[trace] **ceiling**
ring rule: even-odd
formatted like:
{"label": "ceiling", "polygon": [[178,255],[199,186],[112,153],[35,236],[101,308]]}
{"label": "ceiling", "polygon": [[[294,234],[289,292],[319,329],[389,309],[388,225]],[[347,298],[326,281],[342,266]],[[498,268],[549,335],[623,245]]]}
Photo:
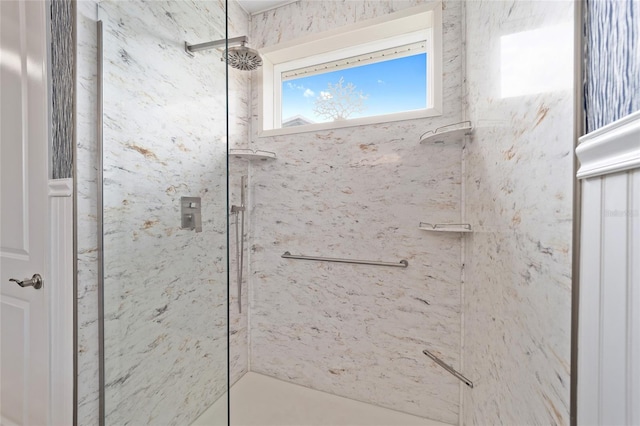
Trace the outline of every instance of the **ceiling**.
{"label": "ceiling", "polygon": [[238,2],[248,13],[252,14],[256,13],[276,7],[285,4],[292,3],[292,0],[238,0]]}

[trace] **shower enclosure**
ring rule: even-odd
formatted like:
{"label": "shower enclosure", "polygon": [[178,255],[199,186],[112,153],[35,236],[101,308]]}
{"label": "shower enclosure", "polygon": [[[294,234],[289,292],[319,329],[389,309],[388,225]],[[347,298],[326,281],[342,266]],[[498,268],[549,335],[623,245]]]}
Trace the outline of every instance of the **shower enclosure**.
{"label": "shower enclosure", "polygon": [[103,310],[104,324],[102,340],[103,376],[101,417],[107,425],[138,424],[188,424],[216,400],[225,397],[228,384],[228,268],[226,86],[226,66],[217,50],[190,56],[184,51],[184,43],[226,39],[226,12],[224,6],[213,2],[174,2],[102,1],[97,7],[101,26],[102,116],[102,196]]}
{"label": "shower enclosure", "polygon": [[[228,416],[206,417],[218,407],[239,424],[265,425],[266,414],[251,424],[240,417],[267,407],[286,417],[288,409],[308,415],[306,408],[261,383],[299,386],[373,407],[448,424],[569,424],[572,191],[572,66],[555,59],[570,57],[574,24],[573,4],[565,2],[479,2],[454,0],[342,1],[302,0],[250,15],[235,0],[133,1],[105,0],[96,4],[101,28],[102,130],[100,195],[96,209],[92,191],[95,148],[79,136],[79,228],[95,233],[94,214],[99,211],[103,331],[96,337],[91,241],[85,237],[79,245],[78,425],[173,424],[228,424]],[[315,131],[263,131],[263,77],[274,69],[274,52],[299,40],[323,40],[332,35],[415,15],[415,8],[434,6],[442,12],[442,110],[440,115]],[[95,16],[87,12],[78,47],[85,65],[78,80],[79,92],[93,85]],[[249,46],[262,54],[262,73],[232,69],[222,58],[225,50],[250,55]],[[425,134],[464,121],[473,125],[448,141],[420,142]],[[329,85],[313,89],[281,81],[302,102],[313,102]],[[95,121],[79,106],[79,126],[95,135]],[[371,88],[392,84],[392,73],[372,77]],[[253,68],[260,58],[237,55],[238,67]],[[560,77],[558,86],[543,86],[535,79],[549,74]],[[102,363],[100,386],[94,376],[99,344]],[[523,64],[542,67],[538,73],[520,73]],[[246,156],[239,159],[229,156],[229,148]],[[250,389],[245,400],[236,396],[241,389]],[[506,86],[523,90],[515,94],[504,90]],[[95,407],[100,387],[100,413]]]}

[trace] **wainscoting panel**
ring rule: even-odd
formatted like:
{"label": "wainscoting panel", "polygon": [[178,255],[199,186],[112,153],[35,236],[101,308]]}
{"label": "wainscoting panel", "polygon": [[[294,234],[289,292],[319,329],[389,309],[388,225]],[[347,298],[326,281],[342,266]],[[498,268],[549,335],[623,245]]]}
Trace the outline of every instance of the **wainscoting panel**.
{"label": "wainscoting panel", "polygon": [[51,342],[51,363],[52,367],[50,384],[51,406],[51,425],[69,425],[73,423],[73,377],[74,373],[73,358],[74,347],[73,342],[73,307],[74,303],[73,266],[73,179],[51,179],[48,190],[50,215],[50,246],[49,257],[51,266],[48,276],[49,304],[51,308],[50,312]]}
{"label": "wainscoting panel", "polygon": [[640,424],[640,410],[637,403],[640,391],[640,268],[640,113],[635,113],[583,137],[576,152],[582,163],[577,176],[582,178],[583,199],[582,204],[581,269],[578,370],[578,424]]}

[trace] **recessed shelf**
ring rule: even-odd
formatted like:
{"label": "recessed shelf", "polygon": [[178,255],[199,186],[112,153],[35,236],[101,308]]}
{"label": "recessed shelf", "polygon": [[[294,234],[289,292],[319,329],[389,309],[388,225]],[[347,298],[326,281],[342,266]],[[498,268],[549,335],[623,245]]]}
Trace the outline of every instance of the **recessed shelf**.
{"label": "recessed shelf", "polygon": [[272,159],[276,159],[276,154],[273,152],[261,150],[243,149],[229,149],[229,155],[238,158],[245,159],[249,161],[265,160]]}
{"label": "recessed shelf", "polygon": [[420,222],[419,229],[427,231],[436,232],[449,232],[468,233],[472,232],[471,224],[460,223],[462,224],[446,223],[439,223],[433,224],[424,222]]}
{"label": "recessed shelf", "polygon": [[444,144],[457,141],[463,137],[470,134],[472,132],[473,128],[470,121],[461,122],[439,127],[434,130],[423,133],[420,137],[420,144]]}

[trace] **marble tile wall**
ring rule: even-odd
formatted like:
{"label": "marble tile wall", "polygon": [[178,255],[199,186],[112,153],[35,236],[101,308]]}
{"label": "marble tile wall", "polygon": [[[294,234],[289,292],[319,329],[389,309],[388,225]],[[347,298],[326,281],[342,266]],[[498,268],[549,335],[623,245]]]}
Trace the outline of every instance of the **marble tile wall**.
{"label": "marble tile wall", "polygon": [[[107,424],[146,423],[188,424],[226,389],[226,261],[226,183],[225,68],[215,51],[189,58],[180,50],[184,40],[194,43],[224,38],[224,12],[218,2],[101,2],[99,15],[105,22],[105,199],[106,327]],[[98,364],[96,251],[96,121],[95,112],[96,57],[95,38],[96,3],[78,1],[78,192],[79,382],[78,425],[98,424]],[[232,350],[232,380],[236,380],[247,370],[246,347],[246,320],[232,311],[230,326],[234,346]],[[182,195],[203,197],[203,233],[179,230],[179,199]],[[230,102],[230,117],[247,117],[248,75],[230,75],[230,93],[245,93]],[[235,4],[231,2],[229,31],[232,36],[247,33],[248,16]],[[230,141],[246,141],[248,125],[245,118],[231,127]]]}
{"label": "marble tile wall", "polygon": [[[226,164],[224,66],[217,55],[201,53],[192,59],[179,48],[183,40],[196,42],[223,38],[224,13],[215,6],[211,11],[207,3],[155,2],[147,4],[136,2],[101,2],[99,15],[105,22],[105,77],[104,174],[105,340],[106,424],[152,424],[157,423],[188,424],[226,391],[226,331]],[[202,197],[202,233],[180,229],[180,200],[181,196]]]}
{"label": "marble tile wall", "polygon": [[98,425],[99,412],[98,350],[99,346],[98,333],[97,250],[97,157],[97,125],[96,106],[97,86],[96,73],[97,41],[96,37],[97,5],[96,1],[77,1],[76,6],[77,55],[76,62],[76,123],[77,141],[74,165],[76,171],[77,247],[77,337],[78,345],[77,362],[77,421],[78,425]]}
{"label": "marble tile wall", "polygon": [[[229,299],[230,333],[229,339],[230,351],[230,380],[232,384],[241,378],[249,369],[248,360],[248,289],[247,278],[249,274],[248,264],[249,248],[247,241],[250,230],[249,226],[248,213],[245,211],[245,218],[243,287],[241,299],[242,307],[242,313],[238,308],[238,297],[236,273],[238,267],[236,260],[235,218],[230,215],[228,232],[229,244]],[[249,144],[250,130],[249,112],[251,79],[252,73],[229,68],[229,148],[247,148]],[[229,157],[228,167],[229,197],[229,206],[241,204],[240,190],[242,176],[249,176],[249,164],[245,161]],[[229,33],[230,38],[249,34],[249,16],[239,5],[236,1],[228,1]],[[248,191],[246,191],[245,206],[249,203]]]}
{"label": "marble tile wall", "polygon": [[[419,135],[436,127],[461,120],[463,96],[461,2],[444,1],[444,115],[433,118],[272,137],[258,137],[257,92],[252,92],[252,148],[277,152],[277,160],[251,165],[250,360],[251,370],[327,392],[450,423],[459,421],[459,382],[423,355],[421,350],[429,348],[455,367],[460,361],[461,236],[433,234],[418,230],[419,221],[454,222],[460,221],[461,177],[461,143],[444,146],[419,145]],[[359,1],[337,2],[302,1],[251,17],[251,40],[259,48],[379,16],[421,3],[417,1]],[[280,257],[285,250],[297,254],[393,261],[408,259],[410,267],[406,269],[287,260]]]}
{"label": "marble tile wall", "polygon": [[573,146],[573,3],[561,1],[472,2],[466,2],[466,62],[468,114],[476,129],[465,147],[465,214],[475,231],[465,240],[464,349],[464,372],[475,384],[474,389],[464,389],[464,423],[471,425],[496,424],[569,424],[572,206]]}

